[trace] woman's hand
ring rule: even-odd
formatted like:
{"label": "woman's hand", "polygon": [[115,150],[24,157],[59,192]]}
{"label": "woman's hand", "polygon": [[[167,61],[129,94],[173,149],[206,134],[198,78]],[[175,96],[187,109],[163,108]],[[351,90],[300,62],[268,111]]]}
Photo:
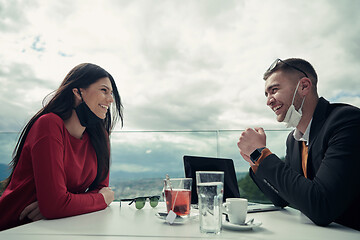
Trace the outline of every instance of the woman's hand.
{"label": "woman's hand", "polygon": [[107,205],[109,205],[114,199],[114,193],[111,189],[110,187],[102,187],[104,188],[100,189],[99,193],[101,193],[102,194]]}
{"label": "woman's hand", "polygon": [[20,221],[24,219],[25,218],[27,218],[33,221],[37,221],[43,219],[45,219],[41,213],[38,204],[37,200],[36,202],[34,202],[29,205],[21,212],[20,217],[19,216]]}

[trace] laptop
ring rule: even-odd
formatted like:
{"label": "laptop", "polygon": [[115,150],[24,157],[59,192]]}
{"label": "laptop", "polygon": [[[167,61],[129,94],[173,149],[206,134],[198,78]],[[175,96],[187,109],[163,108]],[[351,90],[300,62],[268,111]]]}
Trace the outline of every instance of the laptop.
{"label": "laptop", "polygon": [[[196,171],[224,171],[224,186],[223,201],[225,202],[227,198],[239,198],[241,197],[238,186],[236,174],[233,161],[232,159],[222,158],[207,157],[197,156],[190,156],[186,155],[183,157],[184,165],[185,177],[193,179],[192,183],[191,202],[193,204],[198,204],[198,199],[196,187]],[[261,204],[257,203],[249,202],[248,209],[248,213],[257,212],[271,211],[281,209],[280,207],[277,207],[272,204]]]}

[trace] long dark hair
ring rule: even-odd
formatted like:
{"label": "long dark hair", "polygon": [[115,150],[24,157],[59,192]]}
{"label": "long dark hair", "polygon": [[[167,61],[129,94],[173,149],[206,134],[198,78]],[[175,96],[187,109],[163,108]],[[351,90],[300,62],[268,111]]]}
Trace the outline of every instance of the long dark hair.
{"label": "long dark hair", "polygon": [[[42,109],[35,114],[25,126],[21,133],[13,153],[13,158],[10,164],[12,171],[5,184],[5,188],[9,185],[15,168],[18,163],[26,138],[32,126],[39,117],[50,112],[58,115],[64,121],[70,118],[74,107],[75,101],[72,89],[77,88],[86,88],[97,81],[101,78],[107,77],[110,79],[113,90],[114,103],[109,111],[108,111],[104,120],[98,123],[93,127],[87,127],[85,131],[89,134],[91,142],[95,150],[97,158],[97,176],[89,188],[91,190],[96,188],[100,182],[106,178],[109,171],[110,159],[110,149],[109,136],[119,117],[123,126],[123,115],[122,111],[123,107],[121,101],[114,79],[106,70],[94,64],[88,63],[84,63],[76,66],[68,73],[58,89],[55,91],[54,95]],[[113,112],[113,116],[111,116],[111,112]]]}

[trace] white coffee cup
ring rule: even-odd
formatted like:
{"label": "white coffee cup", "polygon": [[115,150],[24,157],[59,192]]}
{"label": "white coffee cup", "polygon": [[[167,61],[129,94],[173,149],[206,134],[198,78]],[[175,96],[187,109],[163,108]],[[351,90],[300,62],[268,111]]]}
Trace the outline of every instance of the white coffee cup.
{"label": "white coffee cup", "polygon": [[227,198],[225,203],[223,205],[223,210],[228,216],[230,223],[237,224],[241,224],[245,223],[247,212],[248,203],[247,199],[243,198]]}

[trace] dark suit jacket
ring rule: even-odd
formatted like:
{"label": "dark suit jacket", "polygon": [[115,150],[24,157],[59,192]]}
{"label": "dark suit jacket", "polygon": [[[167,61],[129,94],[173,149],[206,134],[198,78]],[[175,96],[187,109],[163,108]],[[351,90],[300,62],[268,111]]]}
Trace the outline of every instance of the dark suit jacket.
{"label": "dark suit jacket", "polygon": [[320,98],[314,113],[310,131],[307,170],[308,179],[303,176],[301,164],[301,143],[295,140],[292,132],[288,135],[285,162],[281,161],[274,153],[270,155],[262,161],[257,170],[256,175],[250,168],[250,175],[259,188],[264,192],[276,206],[285,206],[290,205],[298,209],[318,225],[325,226],[331,223],[336,222],[360,230],[360,113],[360,109],[349,105],[341,104],[331,104],[323,98]]}

